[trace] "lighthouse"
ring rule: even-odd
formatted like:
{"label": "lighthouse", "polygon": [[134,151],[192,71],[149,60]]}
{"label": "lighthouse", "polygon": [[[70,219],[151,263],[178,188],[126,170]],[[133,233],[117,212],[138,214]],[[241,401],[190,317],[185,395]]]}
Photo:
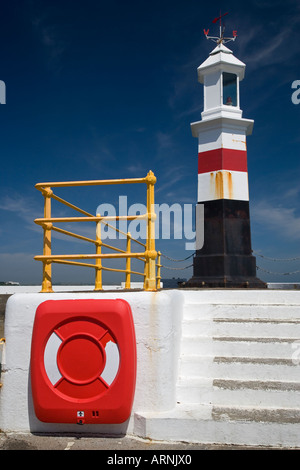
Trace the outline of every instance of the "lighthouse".
{"label": "lighthouse", "polygon": [[193,276],[184,286],[189,287],[220,287],[236,288],[240,287],[265,288],[266,284],[256,277],[256,258],[252,255],[249,204],[249,193],[246,137],[252,134],[254,120],[243,118],[240,106],[240,85],[245,73],[245,64],[233,55],[232,51],[224,43],[237,38],[234,30],[232,38],[225,38],[220,22],[220,36],[216,38],[208,36],[209,30],[204,31],[207,38],[215,40],[217,44],[208,57],[197,69],[199,82],[204,86],[204,107],[200,121],[191,123],[192,135],[198,139],[198,180],[197,205],[202,204],[204,207],[204,221],[197,217],[203,212],[196,209],[196,226],[204,222],[204,243],[201,249],[196,239],[196,251],[193,261]]}

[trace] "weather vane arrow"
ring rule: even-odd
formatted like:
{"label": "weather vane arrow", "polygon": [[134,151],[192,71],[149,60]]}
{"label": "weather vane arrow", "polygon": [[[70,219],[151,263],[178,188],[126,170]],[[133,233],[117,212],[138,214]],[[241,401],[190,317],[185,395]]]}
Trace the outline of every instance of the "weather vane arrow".
{"label": "weather vane arrow", "polygon": [[209,29],[205,30],[204,28],[204,33],[207,39],[209,39],[218,44],[226,43],[230,41],[235,41],[235,40],[237,36],[237,32],[235,29],[233,32],[233,37],[229,38],[228,37],[224,37],[225,27],[226,26],[222,26],[222,18],[227,15],[229,14],[229,12],[225,13],[222,15],[220,11],[220,16],[215,18],[212,22],[212,23],[216,24],[219,20],[220,24],[220,30],[219,37],[209,36]]}
{"label": "weather vane arrow", "polygon": [[214,19],[213,22],[213,23],[217,23],[220,19],[220,26],[221,24],[221,18],[229,14],[229,12],[226,13],[222,15],[220,13],[220,16]]}

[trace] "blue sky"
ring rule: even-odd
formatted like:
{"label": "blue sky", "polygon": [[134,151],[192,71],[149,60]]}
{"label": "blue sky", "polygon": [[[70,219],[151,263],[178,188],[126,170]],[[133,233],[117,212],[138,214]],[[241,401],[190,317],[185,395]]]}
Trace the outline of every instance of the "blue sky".
{"label": "blue sky", "polygon": [[[43,197],[34,187],[37,182],[142,177],[151,169],[157,177],[156,200],[158,204],[196,204],[197,182],[197,140],[191,136],[190,123],[201,119],[203,107],[203,88],[197,81],[197,69],[215,46],[203,35],[203,28],[213,30],[212,20],[222,11],[230,12],[226,19],[226,31],[238,30],[238,39],[227,46],[246,64],[246,76],[240,87],[243,117],[255,120],[253,134],[247,139],[252,239],[252,246],[255,251],[269,258],[300,258],[300,158],[300,106],[292,103],[292,82],[300,79],[300,4],[298,0],[249,1],[205,2],[198,0],[165,0],[146,2],[111,0],[107,2],[92,0],[15,0],[1,3],[0,30],[0,79],[6,83],[7,103],[0,108],[1,137],[0,210],[0,281],[14,280],[23,283],[41,283],[41,263],[33,260],[33,255],[42,254],[42,230],[32,221],[43,214]],[[115,187],[108,188],[70,189],[56,193],[94,214],[100,203],[111,203],[117,206],[119,195],[126,195],[129,203],[145,203],[145,187]],[[53,282],[93,282],[94,271],[85,268],[53,266]],[[157,248],[170,257],[182,259],[193,253],[185,250],[186,240],[157,240]],[[257,264],[266,270],[276,272],[300,271],[300,260],[274,262],[258,257]],[[53,253],[92,252],[81,242],[71,242],[58,236],[53,238]],[[300,274],[281,276],[258,271],[260,279],[281,282],[300,281]],[[163,277],[191,276],[193,270],[175,271],[163,269]],[[73,215],[62,207],[53,205],[53,215]],[[191,260],[178,264],[165,259],[162,264],[176,267],[189,265]],[[85,225],[77,230],[92,235],[94,227]],[[105,272],[104,283],[120,279]]]}

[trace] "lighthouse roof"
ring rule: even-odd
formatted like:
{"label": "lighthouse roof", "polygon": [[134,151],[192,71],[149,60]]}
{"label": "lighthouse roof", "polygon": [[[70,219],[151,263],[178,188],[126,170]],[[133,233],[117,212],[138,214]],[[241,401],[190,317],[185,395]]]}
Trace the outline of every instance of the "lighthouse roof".
{"label": "lighthouse roof", "polygon": [[197,69],[198,73],[198,78],[201,83],[204,83],[204,76],[217,70],[230,72],[238,75],[241,81],[244,77],[244,72],[246,65],[241,61],[234,56],[232,51],[228,48],[222,43],[220,43],[212,50],[209,56]]}

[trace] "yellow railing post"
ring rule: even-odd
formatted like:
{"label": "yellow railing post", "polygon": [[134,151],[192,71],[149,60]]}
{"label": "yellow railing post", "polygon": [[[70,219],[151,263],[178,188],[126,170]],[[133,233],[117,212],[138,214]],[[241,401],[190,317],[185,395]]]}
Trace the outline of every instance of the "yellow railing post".
{"label": "yellow railing post", "polygon": [[156,215],[154,211],[154,185],[156,182],[156,178],[153,172],[149,171],[146,178],[147,188],[147,236],[145,257],[146,259],[146,275],[144,285],[145,290],[150,291],[156,291],[156,261],[157,253],[155,250],[155,221]]}
{"label": "yellow railing post", "polygon": [[[95,289],[93,290],[97,291],[102,290],[102,262],[101,258],[96,258],[95,265],[96,263],[95,280]],[[101,228],[101,221],[98,221],[96,225],[96,253],[97,255],[101,255],[102,251]],[[97,217],[100,217],[100,214],[97,214]]]}
{"label": "yellow railing post", "polygon": [[157,289],[160,289],[161,277],[161,253],[162,252],[158,251],[157,264],[157,277],[156,275],[157,283]]}
{"label": "yellow railing post", "polygon": [[[52,285],[52,269],[51,260],[44,260],[43,263],[43,275],[42,288],[41,292],[45,293],[46,292],[53,292]],[[43,256],[51,256],[51,233],[52,223],[44,223],[43,226],[44,231],[43,244]],[[51,218],[51,197],[53,193],[50,187],[45,187],[42,192],[44,196],[44,218]]]}
{"label": "yellow railing post", "polygon": [[[131,285],[131,259],[132,258],[128,257],[126,259],[126,274],[125,289],[130,289]],[[129,231],[127,234],[127,238],[126,251],[127,253],[131,253],[131,235]]]}

